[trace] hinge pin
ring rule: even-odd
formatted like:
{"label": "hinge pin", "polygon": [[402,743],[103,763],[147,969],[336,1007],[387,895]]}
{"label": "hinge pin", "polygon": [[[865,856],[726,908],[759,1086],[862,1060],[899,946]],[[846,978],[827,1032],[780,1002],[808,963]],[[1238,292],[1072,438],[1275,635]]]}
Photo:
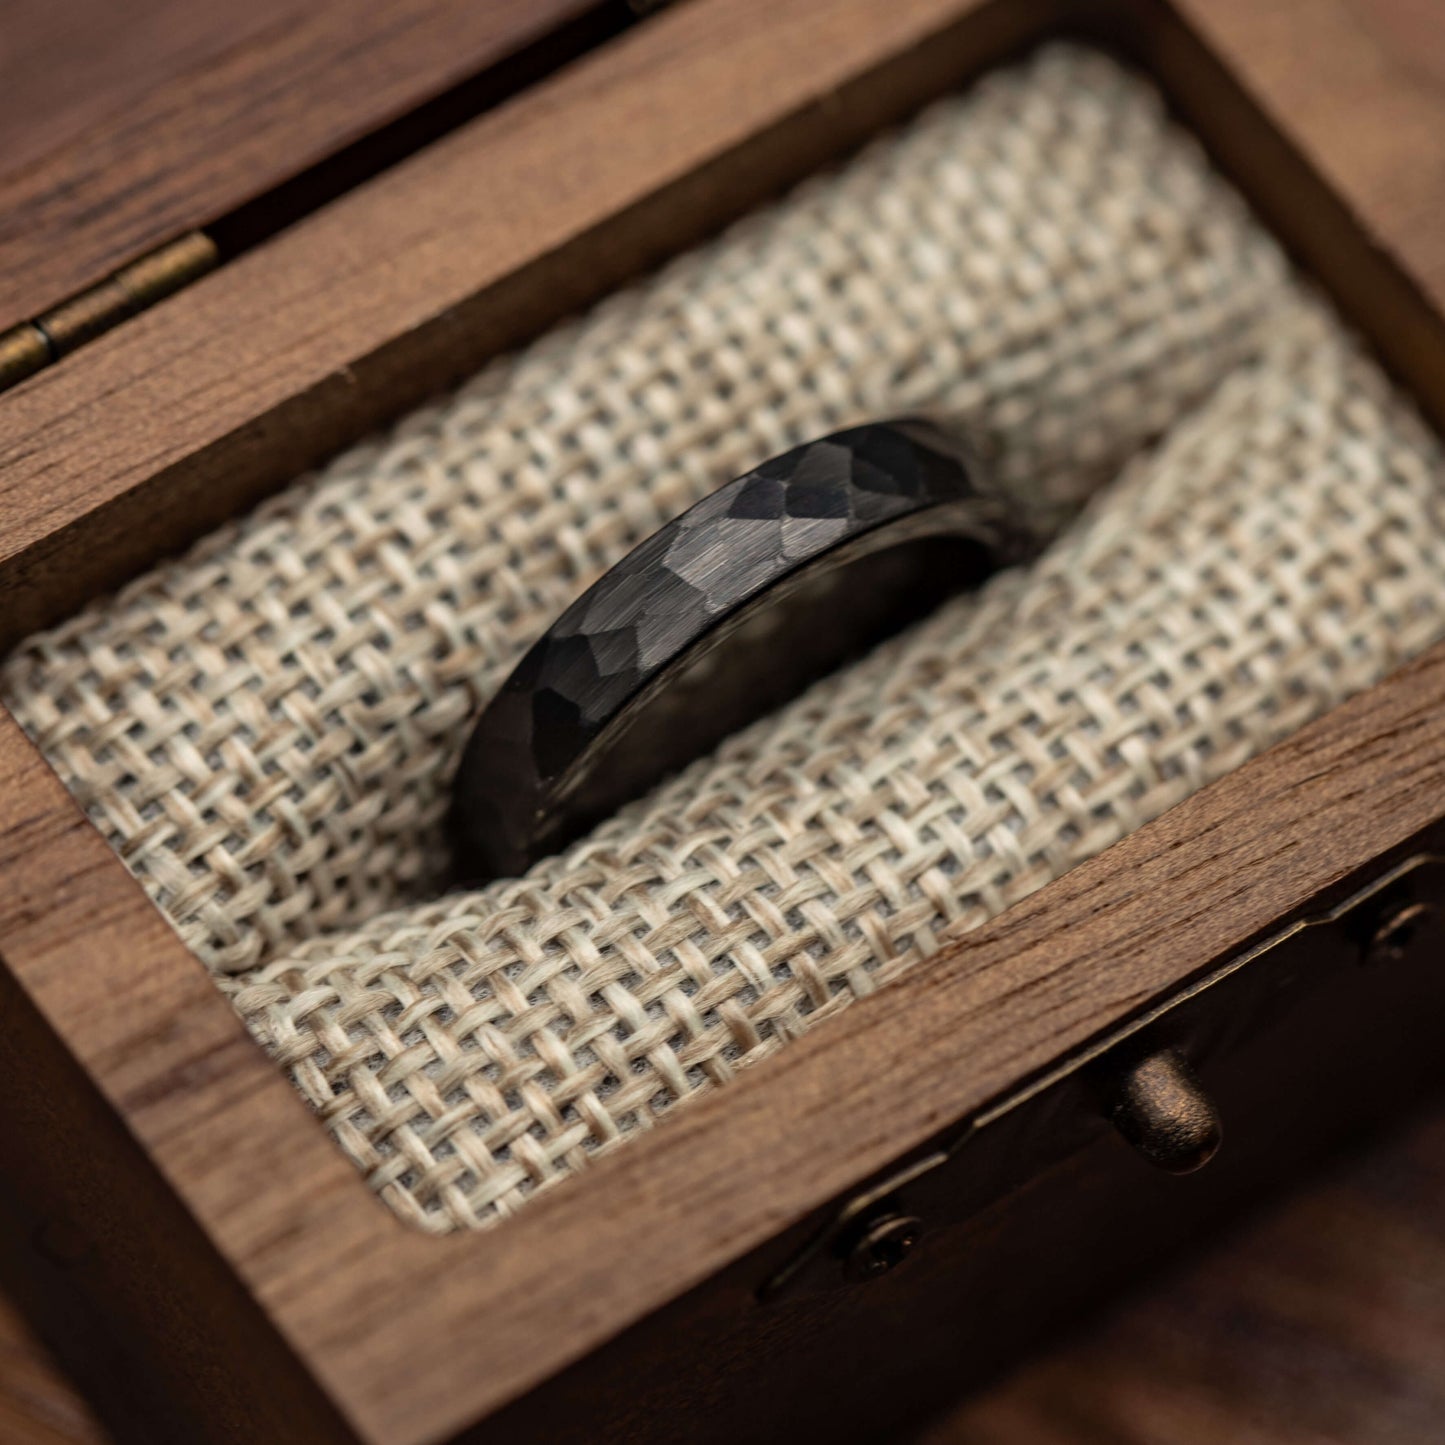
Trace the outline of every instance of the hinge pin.
{"label": "hinge pin", "polygon": [[45,334],[32,322],[24,322],[0,334],[0,390],[15,384],[49,364],[51,357],[50,344]]}
{"label": "hinge pin", "polygon": [[215,243],[203,233],[196,230],[120,268],[113,275],[37,317],[0,334],[0,390],[12,386],[168,296],[214,268],[219,259]]}

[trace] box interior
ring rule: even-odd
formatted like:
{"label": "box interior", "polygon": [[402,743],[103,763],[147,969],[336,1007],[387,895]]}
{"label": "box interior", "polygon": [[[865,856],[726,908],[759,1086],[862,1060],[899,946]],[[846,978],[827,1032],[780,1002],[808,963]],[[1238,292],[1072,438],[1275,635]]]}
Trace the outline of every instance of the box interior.
{"label": "box interior", "polygon": [[[490,1225],[883,983],[1379,678],[1441,636],[1439,443],[1139,79],[1099,52],[1066,44],[999,71],[724,236],[552,332],[104,602],[20,646],[6,667],[3,698],[247,1023],[396,1214],[432,1233]],[[1000,477],[1058,520],[1060,539],[1042,562],[948,608],[718,750],[559,859],[475,894],[444,894],[440,820],[467,719],[564,603],[662,519],[761,458],[847,421],[917,410],[940,413],[978,438]]]}

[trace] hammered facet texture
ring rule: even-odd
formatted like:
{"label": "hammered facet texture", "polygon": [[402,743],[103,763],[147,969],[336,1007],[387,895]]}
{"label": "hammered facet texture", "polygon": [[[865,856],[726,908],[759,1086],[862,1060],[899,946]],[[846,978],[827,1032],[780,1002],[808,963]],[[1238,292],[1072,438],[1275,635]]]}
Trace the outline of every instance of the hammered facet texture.
{"label": "hammered facet texture", "polygon": [[[983,482],[980,464],[962,440],[922,419],[898,419],[835,432],[770,459],[692,506],[630,552],[574,602],[532,647],[476,723],[458,772],[452,818],[462,877],[469,882],[516,875],[744,724],[877,639],[888,620],[981,580],[1031,551],[1038,530],[1016,498]],[[773,605],[795,614],[770,628],[758,625],[758,611]],[[954,548],[917,546],[925,538],[966,543]],[[701,662],[711,652],[714,664],[700,682]]]}

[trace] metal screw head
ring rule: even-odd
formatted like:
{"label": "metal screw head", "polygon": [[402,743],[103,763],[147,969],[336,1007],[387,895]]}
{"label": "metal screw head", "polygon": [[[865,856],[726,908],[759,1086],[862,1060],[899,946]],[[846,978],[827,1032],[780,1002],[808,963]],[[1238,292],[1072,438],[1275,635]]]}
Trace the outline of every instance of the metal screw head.
{"label": "metal screw head", "polygon": [[889,1212],[875,1217],[853,1244],[847,1255],[845,1269],[849,1279],[860,1281],[876,1278],[893,1270],[911,1253],[922,1234],[920,1221],[912,1216]]}
{"label": "metal screw head", "polygon": [[91,1241],[73,1220],[65,1216],[58,1216],[45,1222],[37,1229],[34,1239],[35,1248],[41,1257],[50,1263],[62,1267],[73,1266],[85,1258],[91,1249]]}
{"label": "metal screw head", "polygon": [[1432,903],[1414,902],[1397,906],[1385,913],[1366,946],[1364,960],[1368,965],[1393,964],[1402,961],[1421,930],[1432,922],[1436,911]]}

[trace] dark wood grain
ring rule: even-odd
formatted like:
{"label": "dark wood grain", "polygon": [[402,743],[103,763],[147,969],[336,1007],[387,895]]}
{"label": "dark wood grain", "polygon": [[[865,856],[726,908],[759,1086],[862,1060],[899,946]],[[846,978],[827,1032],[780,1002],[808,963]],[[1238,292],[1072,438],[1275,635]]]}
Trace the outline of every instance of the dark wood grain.
{"label": "dark wood grain", "polygon": [[7,180],[89,131],[109,124],[116,112],[141,101],[149,90],[172,83],[185,72],[214,63],[219,55],[287,22],[300,8],[291,0],[259,0],[245,7],[202,3],[184,6],[173,0],[129,0],[123,7],[104,0],[70,0],[59,6],[28,0],[9,0],[4,9],[3,49],[0,53],[0,151]]}
{"label": "dark wood grain", "polygon": [[1438,7],[1410,8],[1400,0],[1377,7],[1376,0],[1320,0],[1303,14],[1285,0],[1246,5],[1205,0],[1179,0],[1178,8],[1230,76],[1247,90],[1279,135],[1298,147],[1314,173],[1355,217],[1370,217],[1369,228],[1437,315],[1445,308],[1445,256],[1440,245],[1439,217],[1445,208],[1445,168],[1440,161],[1442,108],[1445,104],[1445,73],[1441,73],[1442,23]]}
{"label": "dark wood grain", "polygon": [[[727,8],[698,2],[663,15],[408,160],[0,399],[0,647],[73,610],[485,359],[718,224],[1031,35],[1086,18],[1153,67],[1229,169],[1438,419],[1445,418],[1445,268],[1437,241],[1445,199],[1439,123],[1445,86],[1399,60],[1400,40],[1364,26],[1350,0],[1317,0],[1296,26],[1292,0],[1250,6],[1234,0],[1179,10],[1218,48],[1218,59],[1162,4],[1075,5],[1065,0],[902,0],[887,9],[859,0],[829,6],[738,0]],[[1290,42],[1301,26],[1312,36],[1307,53]]]}
{"label": "dark wood grain", "polygon": [[[366,1440],[421,1445],[500,1407],[755,1251],[779,1248],[828,1202],[1180,984],[1445,814],[1445,648],[1441,648],[1203,793],[590,1171],[495,1232],[436,1240],[407,1231],[376,1202],[17,729],[0,717],[0,950],[10,985],[112,1114],[110,1176],[153,1171],[207,1247],[260,1319],[247,1350],[213,1350],[205,1367],[237,1383],[253,1358],[290,1356]],[[927,0],[690,0],[358,190],[3,399],[0,591],[9,628],[136,566],[437,380],[703,229],[1060,18],[1060,8]],[[1445,131],[1410,121],[1445,109],[1433,90],[1405,87],[1340,0],[1272,1],[1267,34],[1254,3],[1214,0],[1201,20],[1230,66],[1210,95],[1222,154],[1264,146],[1249,183],[1287,187],[1301,236],[1311,218],[1348,229],[1352,248],[1321,253],[1324,278],[1362,258],[1352,315],[1369,326],[1371,297],[1416,307],[1416,339],[1393,359],[1423,400],[1445,397],[1434,339],[1445,304],[1445,227],[1420,225],[1415,207],[1445,215]],[[95,1293],[131,1302],[162,1350],[178,1331],[161,1307],[173,1250],[136,1202],[124,1250],[104,1251]],[[38,1058],[10,1125],[44,1139],[77,1105],[57,1059]],[[1126,12],[1168,82],[1205,62],[1176,17],[1154,5]],[[1347,132],[1378,106],[1423,181],[1409,198],[1370,182],[1378,151]],[[1351,114],[1293,101],[1308,79],[1284,41],[1304,28],[1325,51],[1320,73],[1351,96]],[[108,1172],[74,1152],[31,1161],[38,1187],[98,1195]],[[725,1307],[744,1309],[752,1294],[734,1286]],[[191,1331],[187,1347],[204,1352],[210,1331]]]}
{"label": "dark wood grain", "polygon": [[433,0],[372,4],[356,0],[253,0],[245,4],[175,0],[130,0],[122,6],[99,0],[9,0],[0,23],[0,330],[40,313],[142,253],[225,213],[582,13],[594,0]]}
{"label": "dark wood grain", "polygon": [[1061,10],[1050,0],[987,6],[978,0],[845,0],[823,7],[805,0],[707,0],[664,13],[315,214],[0,398],[0,648],[278,487],[375,423],[474,368],[482,360],[718,225],[959,79]]}

